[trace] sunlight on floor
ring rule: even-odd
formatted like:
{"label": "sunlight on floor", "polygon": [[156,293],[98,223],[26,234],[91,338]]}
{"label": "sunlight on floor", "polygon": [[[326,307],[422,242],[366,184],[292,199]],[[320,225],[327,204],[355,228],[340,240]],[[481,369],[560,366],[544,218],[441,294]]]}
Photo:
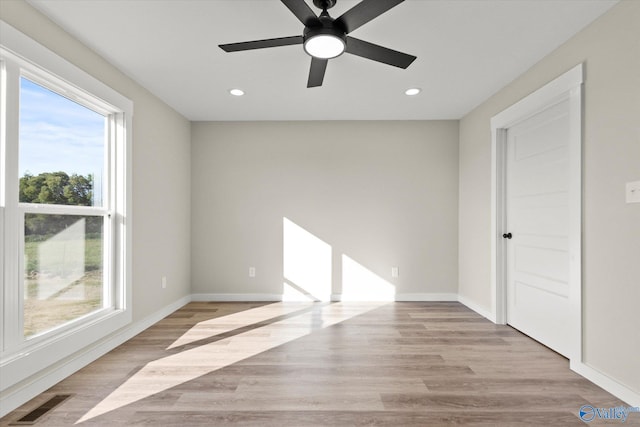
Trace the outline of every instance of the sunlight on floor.
{"label": "sunlight on floor", "polygon": [[[76,424],[84,422],[106,413],[120,408],[233,364],[311,333],[314,329],[325,328],[362,314],[386,304],[385,302],[370,302],[366,303],[335,303],[327,305],[317,305],[314,309],[292,317],[263,326],[259,328],[190,349],[150,362],[84,415]],[[286,308],[289,303],[278,303],[265,306],[272,310],[279,306]],[[225,317],[235,316],[234,322],[241,318],[242,312]],[[260,333],[260,337],[256,337],[256,331]],[[301,305],[295,304],[298,309]]]}
{"label": "sunlight on floor", "polygon": [[242,327],[254,324],[280,316],[289,314],[313,306],[309,303],[289,304],[273,303],[217,318],[209,319],[198,323],[167,347],[167,350],[195,342],[200,340],[207,339],[229,332]]}

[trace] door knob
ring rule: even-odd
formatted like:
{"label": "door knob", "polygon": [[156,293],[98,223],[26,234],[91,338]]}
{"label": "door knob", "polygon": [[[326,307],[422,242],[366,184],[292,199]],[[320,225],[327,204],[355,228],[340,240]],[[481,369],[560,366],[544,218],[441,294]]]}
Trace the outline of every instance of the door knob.
{"label": "door knob", "polygon": [[503,238],[510,239],[512,238],[512,233],[508,232],[510,233],[506,233],[502,235]]}

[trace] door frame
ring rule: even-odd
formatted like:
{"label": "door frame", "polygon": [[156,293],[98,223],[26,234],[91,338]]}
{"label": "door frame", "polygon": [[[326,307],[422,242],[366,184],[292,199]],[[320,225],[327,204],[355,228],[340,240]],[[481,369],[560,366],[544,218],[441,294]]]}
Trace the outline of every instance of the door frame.
{"label": "door frame", "polygon": [[496,324],[507,324],[506,243],[502,236],[506,231],[506,155],[507,133],[509,128],[562,101],[569,100],[570,139],[568,145],[569,155],[569,299],[572,337],[571,338],[569,358],[571,362],[582,362],[582,233],[582,123],[583,109],[582,104],[583,78],[583,64],[580,64],[496,115],[491,120],[492,143],[491,152],[491,287],[492,298],[491,319]]}

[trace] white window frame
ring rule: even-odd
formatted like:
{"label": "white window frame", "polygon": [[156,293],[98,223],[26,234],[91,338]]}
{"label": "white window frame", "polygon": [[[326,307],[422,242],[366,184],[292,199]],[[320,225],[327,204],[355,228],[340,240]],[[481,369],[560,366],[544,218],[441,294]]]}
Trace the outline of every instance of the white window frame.
{"label": "white window frame", "polygon": [[[20,383],[37,375],[44,375],[47,369],[69,357],[99,342],[132,322],[131,255],[131,176],[133,102],[4,22],[0,20],[0,64],[3,68],[0,86],[0,223],[3,239],[0,249],[0,276],[2,280],[0,299],[2,314],[0,333],[0,366],[1,374],[0,393],[20,387]],[[23,204],[17,202],[18,180],[18,127],[19,79],[21,75],[107,116],[108,160],[108,192],[102,195],[105,208]],[[106,265],[105,286],[110,307],[97,310],[76,320],[26,340],[22,328],[22,274],[21,261],[23,257],[21,233],[25,211],[30,212],[97,215],[108,217],[104,230]]]}

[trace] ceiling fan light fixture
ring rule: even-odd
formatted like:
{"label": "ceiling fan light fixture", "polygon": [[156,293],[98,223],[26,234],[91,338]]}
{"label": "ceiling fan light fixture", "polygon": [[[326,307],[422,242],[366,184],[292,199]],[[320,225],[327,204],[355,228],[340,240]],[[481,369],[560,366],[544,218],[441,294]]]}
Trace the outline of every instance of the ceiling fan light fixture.
{"label": "ceiling fan light fixture", "polygon": [[346,39],[345,34],[330,28],[322,28],[315,30],[311,30],[305,35],[304,42],[304,49],[306,53],[313,57],[321,59],[330,59],[341,55],[346,49]]}
{"label": "ceiling fan light fixture", "polygon": [[339,38],[332,35],[321,34],[310,38],[305,42],[304,47],[305,50],[310,56],[322,59],[329,59],[334,58],[342,54],[346,47],[344,42]]}

